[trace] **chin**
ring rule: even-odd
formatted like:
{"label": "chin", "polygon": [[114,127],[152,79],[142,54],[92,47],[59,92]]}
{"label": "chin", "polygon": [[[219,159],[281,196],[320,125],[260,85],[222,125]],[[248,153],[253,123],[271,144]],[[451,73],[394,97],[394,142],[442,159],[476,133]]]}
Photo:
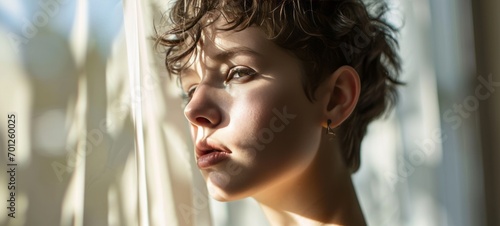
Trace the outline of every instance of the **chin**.
{"label": "chin", "polygon": [[221,202],[227,202],[236,200],[238,199],[234,197],[234,195],[229,194],[224,190],[219,187],[215,186],[213,183],[209,182],[207,182],[207,189],[210,196],[214,199]]}
{"label": "chin", "polygon": [[211,175],[206,179],[208,194],[214,199],[221,202],[225,202],[234,201],[246,198],[250,196],[246,190],[246,189],[240,187],[235,184],[228,183],[220,184],[220,178],[216,175]]}

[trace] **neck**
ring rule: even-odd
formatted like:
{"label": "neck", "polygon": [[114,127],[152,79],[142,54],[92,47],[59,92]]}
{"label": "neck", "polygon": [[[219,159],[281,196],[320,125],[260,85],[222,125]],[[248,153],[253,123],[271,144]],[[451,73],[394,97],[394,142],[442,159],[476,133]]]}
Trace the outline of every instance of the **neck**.
{"label": "neck", "polygon": [[[254,197],[260,204],[271,225],[362,225],[366,225],[351,179],[350,175],[341,157],[340,152],[333,148],[331,143],[323,143],[320,148],[317,155],[309,167],[299,174],[292,178],[279,184],[275,185],[256,195]],[[338,149],[338,145],[334,144]]]}

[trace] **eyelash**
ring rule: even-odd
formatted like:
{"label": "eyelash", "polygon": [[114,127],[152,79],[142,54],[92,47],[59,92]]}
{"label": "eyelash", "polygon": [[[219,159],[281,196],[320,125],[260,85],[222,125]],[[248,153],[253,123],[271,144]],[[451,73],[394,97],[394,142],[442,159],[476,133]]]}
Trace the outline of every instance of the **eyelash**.
{"label": "eyelash", "polygon": [[[245,66],[235,66],[231,68],[230,68],[226,76],[227,76],[224,82],[224,85],[227,85],[227,83],[234,79],[245,79],[248,75],[248,77],[252,77],[258,73],[253,69]],[[197,85],[194,85],[189,88],[187,92],[184,93],[183,98],[186,102],[186,103],[190,101],[193,96],[195,91],[196,91]],[[240,74],[239,76],[240,77],[235,77],[236,74]],[[241,73],[242,74],[244,74],[242,77]]]}

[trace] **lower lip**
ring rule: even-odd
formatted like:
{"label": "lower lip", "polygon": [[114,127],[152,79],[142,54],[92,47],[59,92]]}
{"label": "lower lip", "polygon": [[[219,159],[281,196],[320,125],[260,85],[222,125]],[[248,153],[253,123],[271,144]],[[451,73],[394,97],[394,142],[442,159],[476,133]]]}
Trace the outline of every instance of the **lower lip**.
{"label": "lower lip", "polygon": [[200,156],[197,160],[197,164],[200,169],[203,169],[217,164],[229,158],[229,153],[225,152],[220,152],[216,151]]}

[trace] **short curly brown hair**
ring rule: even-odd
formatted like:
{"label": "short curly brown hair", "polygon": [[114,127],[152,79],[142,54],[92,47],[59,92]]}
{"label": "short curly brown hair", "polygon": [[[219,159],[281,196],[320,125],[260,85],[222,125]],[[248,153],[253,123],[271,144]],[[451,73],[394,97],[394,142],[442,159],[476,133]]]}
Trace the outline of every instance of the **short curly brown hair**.
{"label": "short curly brown hair", "polygon": [[[385,2],[373,3],[370,7],[359,0],[178,0],[170,11],[170,28],[157,36],[157,44],[166,47],[166,56],[165,61],[167,69],[171,74],[177,74],[188,65],[185,60],[196,54],[196,46],[202,34],[203,29],[212,23],[206,18],[214,15],[223,16],[230,26],[219,29],[226,30],[242,30],[250,26],[259,26],[274,43],[292,52],[303,61],[306,72],[303,83],[308,100],[314,101],[313,92],[329,75],[342,65],[350,65],[358,72],[361,82],[361,90],[358,104],[349,118],[343,123],[338,134],[343,151],[343,155],[351,172],[357,171],[360,165],[360,150],[361,142],[366,133],[368,124],[381,115],[396,102],[397,96],[396,87],[402,83],[397,79],[400,71],[400,60],[397,52],[398,44],[395,36],[398,30],[383,19],[387,8]],[[368,8],[375,10],[371,15]]]}

